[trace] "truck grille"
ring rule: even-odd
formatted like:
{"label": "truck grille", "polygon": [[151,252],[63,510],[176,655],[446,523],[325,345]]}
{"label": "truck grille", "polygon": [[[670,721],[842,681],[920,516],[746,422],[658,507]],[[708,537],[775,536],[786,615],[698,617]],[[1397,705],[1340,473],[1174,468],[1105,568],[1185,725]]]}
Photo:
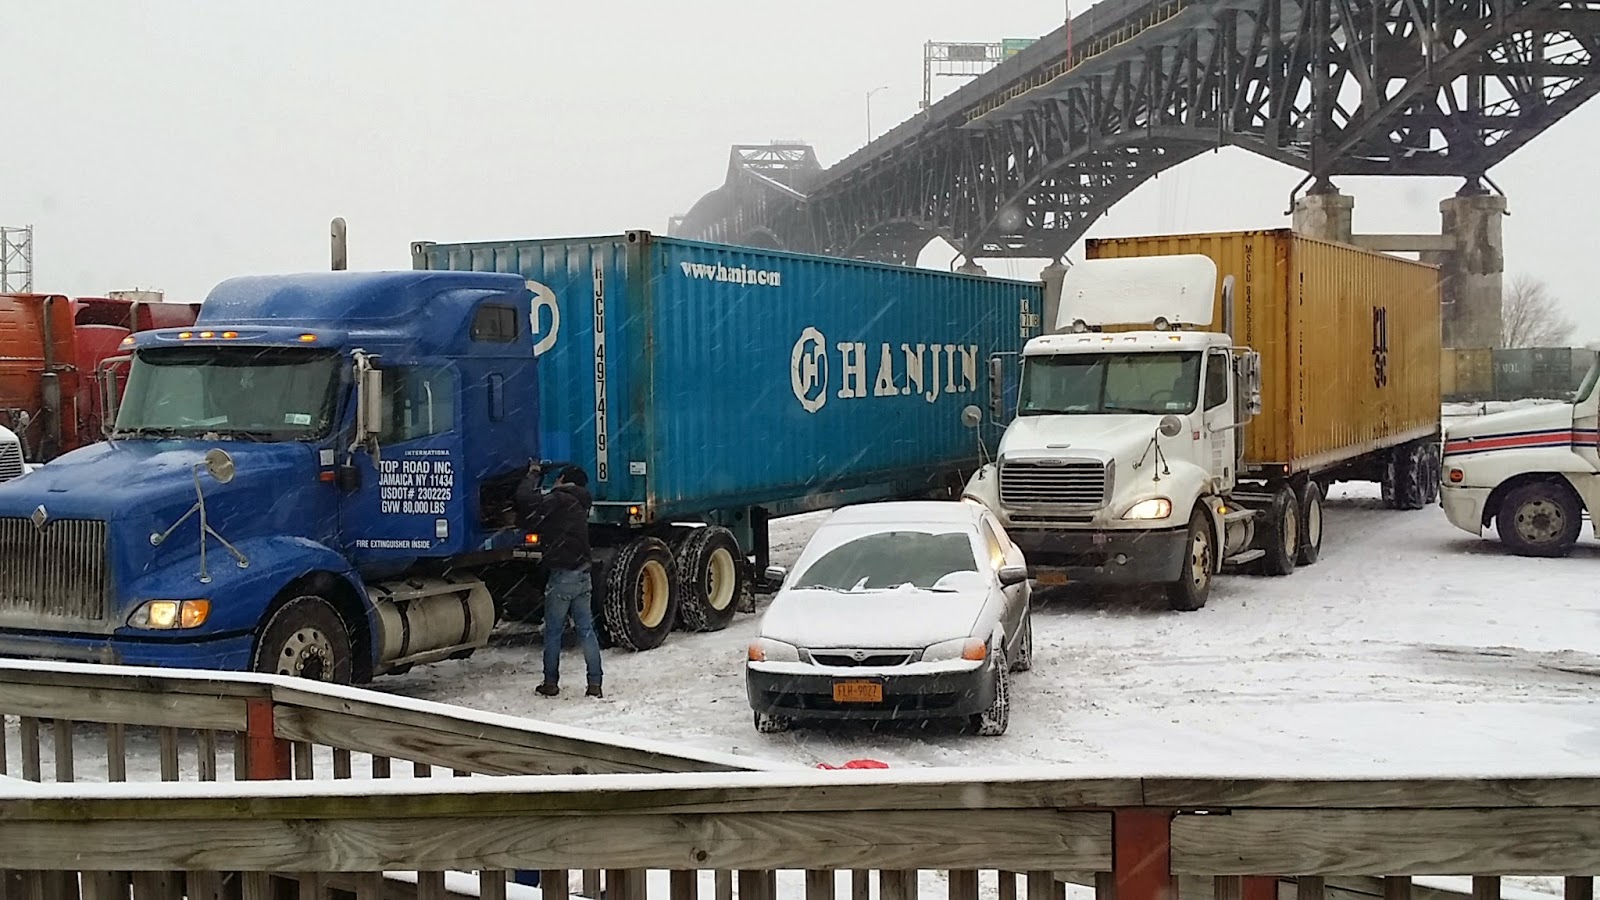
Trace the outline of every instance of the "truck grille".
{"label": "truck grille", "polygon": [[102,621],[107,617],[108,579],[106,523],[88,520],[61,520],[50,522],[42,532],[27,518],[0,518],[0,616],[12,618],[19,613],[51,618],[85,621]]}
{"label": "truck grille", "polygon": [[1009,506],[1067,506],[1090,509],[1104,506],[1108,487],[1107,471],[1103,463],[1091,459],[1051,465],[1025,461],[1003,463],[1000,472],[1000,496],[1003,504]]}
{"label": "truck grille", "polygon": [[0,445],[0,483],[19,477],[23,474],[23,456],[20,446],[15,443],[8,442]]}

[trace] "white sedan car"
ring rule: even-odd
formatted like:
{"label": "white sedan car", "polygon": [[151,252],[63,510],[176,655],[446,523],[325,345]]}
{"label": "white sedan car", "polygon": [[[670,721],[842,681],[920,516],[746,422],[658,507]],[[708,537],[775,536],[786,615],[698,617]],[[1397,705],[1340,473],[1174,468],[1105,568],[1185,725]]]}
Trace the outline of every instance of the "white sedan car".
{"label": "white sedan car", "polygon": [[768,579],[783,582],[761,622],[758,636],[748,649],[747,692],[758,732],[782,732],[796,719],[963,719],[980,735],[1001,735],[1009,724],[1009,673],[1032,667],[1031,591],[1025,558],[986,508],[971,502],[895,502],[850,507],[835,512],[813,536],[790,573],[775,566]]}

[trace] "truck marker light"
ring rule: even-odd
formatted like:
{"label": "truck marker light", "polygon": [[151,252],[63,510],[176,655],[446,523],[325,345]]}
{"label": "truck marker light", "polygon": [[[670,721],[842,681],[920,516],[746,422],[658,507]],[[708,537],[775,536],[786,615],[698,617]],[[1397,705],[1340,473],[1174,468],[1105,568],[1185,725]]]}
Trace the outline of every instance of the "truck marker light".
{"label": "truck marker light", "polygon": [[193,333],[186,331],[178,333],[178,338],[181,340],[187,340],[193,337]]}
{"label": "truck marker light", "polygon": [[316,341],[317,339],[316,335],[312,334],[301,334],[298,339],[301,343],[311,343]]}
{"label": "truck marker light", "polygon": [[1452,468],[1449,473],[1449,481],[1454,484],[1458,484],[1464,482],[1464,471],[1458,468]]}
{"label": "truck marker light", "polygon": [[131,336],[130,336],[123,339],[121,343],[124,346],[130,346],[135,343],[135,339]]}
{"label": "truck marker light", "polygon": [[228,339],[234,339],[238,337],[238,333],[233,331],[226,331],[221,334],[221,338]]}
{"label": "truck marker light", "polygon": [[204,331],[199,334],[202,339],[210,339],[215,337],[215,332],[209,331]]}
{"label": "truck marker light", "polygon": [[327,483],[335,482],[336,478],[336,473],[331,470],[324,470],[319,473],[319,481]]}
{"label": "truck marker light", "polygon": [[535,546],[539,544],[540,540],[540,536],[535,533],[529,533],[524,535],[524,544],[530,546]]}

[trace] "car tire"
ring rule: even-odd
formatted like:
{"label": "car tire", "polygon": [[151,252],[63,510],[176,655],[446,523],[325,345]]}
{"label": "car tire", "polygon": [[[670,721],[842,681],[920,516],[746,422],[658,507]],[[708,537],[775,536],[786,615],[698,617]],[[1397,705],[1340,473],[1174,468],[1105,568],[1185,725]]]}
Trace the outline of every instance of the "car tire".
{"label": "car tire", "polygon": [[665,543],[654,537],[642,537],[622,547],[607,566],[603,607],[605,629],[616,646],[633,651],[649,650],[660,646],[674,627],[679,603],[679,592],[675,558]]}
{"label": "car tire", "polygon": [[1320,546],[1322,541],[1323,519],[1323,492],[1316,480],[1309,479],[1296,491],[1300,515],[1300,537],[1296,563],[1301,566],[1309,566],[1315,564],[1320,557]]}
{"label": "car tire", "polygon": [[759,712],[754,712],[753,717],[754,729],[761,734],[776,734],[789,731],[793,723],[789,717],[771,715]]}
{"label": "car tire", "polygon": [[993,664],[995,696],[989,708],[972,716],[970,722],[971,731],[980,736],[991,737],[1001,736],[1006,732],[1009,722],[1009,689],[1010,685],[1009,670],[1005,653],[1003,648],[996,650]]}
{"label": "car tire", "polygon": [[1022,636],[1018,644],[1018,650],[1011,666],[1012,672],[1026,672],[1031,670],[1033,665],[1033,631],[1031,610],[1024,612],[1022,628]]}
{"label": "car tire", "polygon": [[1495,519],[1496,529],[1503,544],[1513,553],[1520,556],[1549,558],[1566,556],[1577,541],[1581,527],[1581,506],[1570,487],[1564,482],[1538,481],[1524,484],[1509,491],[1499,505]]}
{"label": "car tire", "polygon": [[684,630],[696,632],[722,631],[731,623],[748,584],[745,574],[746,564],[733,532],[719,526],[707,526],[694,530],[680,545],[677,555],[679,586],[678,622]]}
{"label": "car tire", "polygon": [[1186,536],[1186,547],[1184,575],[1179,581],[1168,584],[1166,588],[1170,610],[1182,612],[1195,611],[1204,607],[1208,599],[1215,570],[1215,540],[1207,514],[1200,507],[1192,514]]}
{"label": "car tire", "polygon": [[259,673],[284,675],[337,684],[351,684],[353,677],[353,658],[349,631],[340,614],[326,599],[315,595],[305,595],[294,598],[276,610],[266,622],[256,646],[252,668]]}

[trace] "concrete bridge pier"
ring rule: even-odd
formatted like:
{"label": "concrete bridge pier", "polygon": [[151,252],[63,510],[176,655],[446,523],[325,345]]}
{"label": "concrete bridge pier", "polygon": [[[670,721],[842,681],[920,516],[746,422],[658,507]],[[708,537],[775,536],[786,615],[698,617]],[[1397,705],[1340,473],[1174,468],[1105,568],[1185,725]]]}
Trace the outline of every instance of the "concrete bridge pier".
{"label": "concrete bridge pier", "polygon": [[1485,191],[1477,179],[1471,179],[1457,195],[1440,202],[1441,234],[1353,234],[1353,197],[1338,193],[1331,183],[1324,183],[1296,201],[1293,213],[1294,232],[1314,238],[1352,244],[1376,251],[1399,253],[1417,253],[1422,261],[1440,266],[1443,307],[1443,346],[1463,348],[1493,348],[1500,347],[1504,258],[1502,218],[1506,213],[1506,198]]}

